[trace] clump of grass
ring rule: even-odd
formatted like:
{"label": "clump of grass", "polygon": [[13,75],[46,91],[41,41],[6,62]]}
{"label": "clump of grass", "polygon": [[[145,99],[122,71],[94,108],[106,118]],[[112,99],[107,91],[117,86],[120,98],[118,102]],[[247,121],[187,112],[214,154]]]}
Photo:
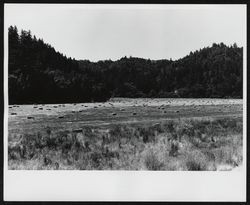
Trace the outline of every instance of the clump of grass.
{"label": "clump of grass", "polygon": [[185,160],[185,164],[188,171],[202,171],[207,170],[207,165],[208,161],[207,161],[206,157],[201,151],[197,150],[191,151],[191,149],[189,153],[187,153],[187,156]]}
{"label": "clump of grass", "polygon": [[239,166],[242,162],[243,159],[242,154],[242,147],[232,147],[228,145],[226,146],[225,146],[218,148],[212,150],[215,156],[215,160],[217,164],[228,164],[234,167],[237,166]]}
{"label": "clump of grass", "polygon": [[170,143],[170,147],[169,156],[177,157],[176,156],[178,155],[179,145],[178,141],[176,140],[171,140]]}
{"label": "clump of grass", "polygon": [[111,136],[111,140],[112,138],[111,142],[116,141],[118,139],[124,138],[129,139],[132,137],[132,129],[126,126],[114,125],[109,131],[109,132]]}
{"label": "clump of grass", "polygon": [[175,131],[175,127],[173,126],[175,126],[175,122],[172,120],[165,122],[163,125],[165,131],[171,133]]}
{"label": "clump of grass", "polygon": [[144,143],[155,142],[156,140],[156,129],[155,131],[153,127],[141,127],[139,130],[139,134],[141,137]]}
{"label": "clump of grass", "polygon": [[164,163],[159,160],[159,158],[155,152],[151,149],[149,150],[148,151],[145,156],[144,162],[147,169],[150,170],[161,170],[163,168],[164,164]]}

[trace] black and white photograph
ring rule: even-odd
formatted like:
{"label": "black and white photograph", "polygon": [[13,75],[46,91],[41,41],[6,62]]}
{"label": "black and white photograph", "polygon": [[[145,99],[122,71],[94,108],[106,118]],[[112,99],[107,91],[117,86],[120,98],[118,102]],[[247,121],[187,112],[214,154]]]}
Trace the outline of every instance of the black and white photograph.
{"label": "black and white photograph", "polygon": [[4,23],[4,51],[6,55],[4,64],[5,90],[5,121],[6,171],[14,174],[23,171],[50,173],[56,174],[63,170],[72,171],[76,173],[90,173],[111,171],[143,173],[161,173],[167,175],[171,173],[221,173],[226,175],[232,173],[245,173],[246,151],[245,121],[246,117],[245,85],[246,61],[246,5],[224,5],[124,4],[5,4]]}

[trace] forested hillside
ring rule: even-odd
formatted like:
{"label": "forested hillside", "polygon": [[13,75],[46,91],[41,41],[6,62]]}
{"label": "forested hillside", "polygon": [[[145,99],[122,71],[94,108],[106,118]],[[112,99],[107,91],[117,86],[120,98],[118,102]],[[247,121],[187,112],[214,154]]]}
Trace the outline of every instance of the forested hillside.
{"label": "forested hillside", "polygon": [[237,98],[242,98],[243,82],[243,48],[240,48],[235,44],[231,46],[227,46],[222,43],[213,45],[193,52],[181,59],[175,61],[169,60],[154,60],[130,57],[124,57],[116,61],[107,60],[105,61],[91,62],[87,60],[82,60],[78,61],[68,57],[58,52],[50,45],[31,35],[31,32],[22,30],[20,36],[16,27],[10,26],[9,31],[9,104],[20,103],[20,104],[37,103],[56,103],[105,101],[112,97],[186,97],[195,98],[199,97],[214,98],[222,98],[226,97]]}

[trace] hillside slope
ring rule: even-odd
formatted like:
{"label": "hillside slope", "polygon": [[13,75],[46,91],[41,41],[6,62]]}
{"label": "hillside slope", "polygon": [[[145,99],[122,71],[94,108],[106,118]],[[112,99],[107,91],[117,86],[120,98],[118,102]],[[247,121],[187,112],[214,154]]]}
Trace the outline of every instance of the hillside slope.
{"label": "hillside slope", "polygon": [[242,98],[243,81],[243,47],[239,48],[235,43],[233,46],[227,46],[222,43],[213,45],[193,52],[181,59],[175,61],[169,60],[154,60],[131,57],[124,57],[116,61],[107,60],[105,61],[91,62],[87,60],[82,60],[78,61],[68,57],[58,52],[50,45],[31,35],[31,32],[22,30],[20,36],[16,27],[10,26],[9,31],[9,104],[50,103],[87,102],[105,101],[112,97],[188,97],[193,98],[200,97],[204,97],[208,98],[213,97],[222,98],[226,97],[237,98]]}

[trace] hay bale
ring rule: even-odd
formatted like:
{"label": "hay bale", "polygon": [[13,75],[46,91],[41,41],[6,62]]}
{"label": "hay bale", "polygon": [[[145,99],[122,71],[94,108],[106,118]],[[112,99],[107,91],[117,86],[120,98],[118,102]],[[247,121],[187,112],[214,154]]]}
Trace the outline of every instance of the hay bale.
{"label": "hay bale", "polygon": [[27,119],[34,119],[34,117],[30,116],[28,116]]}

